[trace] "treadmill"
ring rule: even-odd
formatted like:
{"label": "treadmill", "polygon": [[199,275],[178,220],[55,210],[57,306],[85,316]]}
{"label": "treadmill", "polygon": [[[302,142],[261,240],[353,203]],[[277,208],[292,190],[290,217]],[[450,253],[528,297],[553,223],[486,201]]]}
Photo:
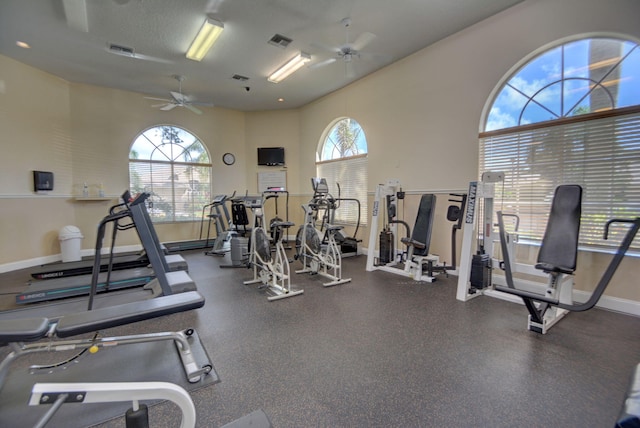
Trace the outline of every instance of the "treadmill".
{"label": "treadmill", "polygon": [[[107,223],[113,223],[113,230],[111,252],[106,264],[102,264],[99,251],[101,247],[104,232],[98,235],[96,247],[97,256],[92,260],[84,261],[94,264],[85,275],[66,277],[64,274],[54,279],[42,280],[31,282],[27,291],[16,296],[16,304],[21,305],[90,294],[92,287],[92,280],[96,283],[94,293],[101,293],[118,289],[142,286],[153,280],[156,276],[153,269],[147,267],[150,263],[145,251],[145,257],[137,256],[138,263],[144,261],[143,265],[138,264],[135,268],[121,268],[117,271],[113,267],[113,251],[117,231],[135,228],[142,242],[141,231],[134,221],[129,204],[130,196],[128,190],[123,196],[123,203],[111,207],[109,215],[102,220],[101,225],[102,231]],[[166,256],[162,254],[165,271],[188,271],[188,265],[181,255],[172,255]],[[146,217],[142,219],[146,223],[151,221],[144,209]],[[121,223],[126,219],[131,220],[127,223]],[[94,273],[98,276],[94,281],[93,277]],[[137,203],[145,203],[143,199]],[[93,272],[97,268],[99,272]]]}
{"label": "treadmill", "polygon": [[[231,220],[228,210],[225,203],[229,199],[227,195],[216,195],[209,204],[203,205],[202,215],[200,225],[199,239],[164,242],[163,244],[168,253],[200,249],[208,249],[213,247],[216,240],[219,237],[227,230]],[[205,238],[203,238],[203,227],[205,217],[209,219]],[[216,238],[210,237],[212,221],[216,231]],[[204,213],[209,209],[209,214]]]}
{"label": "treadmill", "polygon": [[[51,263],[39,266],[31,272],[31,276],[36,279],[66,278],[72,276],[91,274],[94,262],[92,257],[78,261]],[[150,262],[144,254],[136,253],[130,254],[114,255],[112,266],[113,271],[147,266]],[[110,263],[106,260],[101,263],[100,272],[107,272]]]}

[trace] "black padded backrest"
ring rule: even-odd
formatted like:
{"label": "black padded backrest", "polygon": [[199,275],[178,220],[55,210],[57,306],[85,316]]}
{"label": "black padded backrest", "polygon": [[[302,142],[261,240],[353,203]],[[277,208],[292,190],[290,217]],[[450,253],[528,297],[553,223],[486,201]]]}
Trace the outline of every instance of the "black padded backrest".
{"label": "black padded backrest", "polygon": [[538,257],[536,268],[549,272],[573,273],[576,267],[579,233],[581,213],[582,187],[578,185],[561,185],[556,188],[546,229]]}
{"label": "black padded backrest", "polygon": [[247,213],[246,207],[244,203],[232,203],[232,213],[233,221],[234,225],[239,226],[245,226],[249,224],[249,219]]}
{"label": "black padded backrest", "polygon": [[419,207],[411,238],[415,241],[420,242],[426,246],[423,248],[414,248],[414,255],[419,256],[428,255],[430,243],[433,219],[435,210],[436,196],[433,194],[424,194],[421,198]]}

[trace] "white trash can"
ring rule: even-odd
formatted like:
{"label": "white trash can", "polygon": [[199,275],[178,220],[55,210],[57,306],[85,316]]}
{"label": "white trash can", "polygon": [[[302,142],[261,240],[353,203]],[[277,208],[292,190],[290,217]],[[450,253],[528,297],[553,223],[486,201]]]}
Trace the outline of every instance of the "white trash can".
{"label": "white trash can", "polygon": [[81,243],[83,236],[79,228],[75,226],[69,225],[62,228],[59,232],[59,238],[62,256],[62,261],[64,262],[81,261]]}

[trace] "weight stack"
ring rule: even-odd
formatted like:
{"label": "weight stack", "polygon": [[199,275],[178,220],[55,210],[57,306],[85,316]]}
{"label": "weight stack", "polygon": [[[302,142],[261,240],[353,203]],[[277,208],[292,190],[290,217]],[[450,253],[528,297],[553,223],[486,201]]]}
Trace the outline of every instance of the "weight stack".
{"label": "weight stack", "polygon": [[379,264],[382,265],[393,262],[394,260],[394,246],[393,233],[388,230],[384,230],[380,233],[379,242]]}
{"label": "weight stack", "polygon": [[475,254],[472,259],[471,272],[470,279],[471,287],[475,289],[483,289],[491,285],[491,257],[487,254]]}

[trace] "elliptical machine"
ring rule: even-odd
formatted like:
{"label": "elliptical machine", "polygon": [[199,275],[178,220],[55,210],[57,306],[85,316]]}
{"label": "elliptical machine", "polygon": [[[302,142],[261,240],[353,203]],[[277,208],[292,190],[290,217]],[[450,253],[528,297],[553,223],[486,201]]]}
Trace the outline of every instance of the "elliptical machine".
{"label": "elliptical machine", "polygon": [[322,228],[325,234],[316,227],[316,222],[319,212],[330,209],[327,204],[334,203],[329,199],[320,195],[328,195],[328,188],[318,189],[322,185],[326,186],[326,181],[322,181],[316,184],[314,196],[310,202],[302,207],[305,212],[305,221],[296,234],[296,253],[294,258],[302,262],[303,268],[295,273],[309,273],[313,275],[318,274],[330,279],[330,281],[322,284],[326,287],[350,282],[352,278],[342,278],[342,262],[341,251],[336,239],[336,235],[344,227],[326,223],[324,214]]}
{"label": "elliptical machine", "polygon": [[261,283],[261,288],[267,288],[269,294],[268,299],[270,301],[294,296],[302,294],[305,290],[292,288],[290,282],[290,267],[283,243],[283,230],[294,225],[291,221],[272,221],[270,227],[275,231],[274,254],[272,254],[270,240],[264,228],[263,200],[259,197],[250,202],[246,202],[254,213],[254,222],[251,232],[249,259],[248,265],[253,271],[253,279],[244,281],[245,285]]}

